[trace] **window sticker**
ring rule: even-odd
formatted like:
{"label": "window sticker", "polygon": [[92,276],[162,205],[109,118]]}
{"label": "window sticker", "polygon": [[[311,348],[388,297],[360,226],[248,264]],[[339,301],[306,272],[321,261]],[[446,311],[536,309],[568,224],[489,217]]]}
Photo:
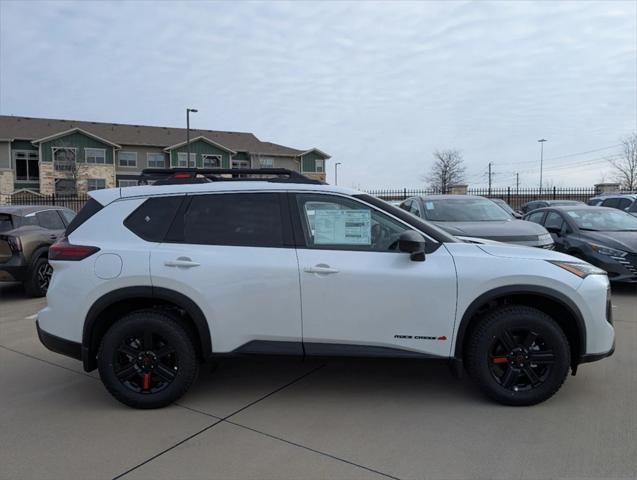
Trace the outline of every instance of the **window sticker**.
{"label": "window sticker", "polygon": [[426,202],[425,201],[425,206],[427,210],[433,210],[434,208],[434,203],[430,201]]}
{"label": "window sticker", "polygon": [[334,210],[320,209],[315,211],[314,218],[314,243],[317,245],[334,244],[343,245],[371,245],[371,210]]}

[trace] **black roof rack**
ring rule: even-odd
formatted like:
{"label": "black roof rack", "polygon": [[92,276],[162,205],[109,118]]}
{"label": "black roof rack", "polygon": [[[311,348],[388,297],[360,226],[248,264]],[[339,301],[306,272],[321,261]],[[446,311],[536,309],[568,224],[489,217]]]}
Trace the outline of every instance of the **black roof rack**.
{"label": "black roof rack", "polygon": [[140,185],[148,184],[161,185],[203,183],[222,181],[263,181],[281,183],[323,184],[323,182],[309,178],[295,171],[283,168],[262,168],[252,169],[238,168],[226,169],[216,168],[212,169],[190,168],[181,168],[159,169],[150,168],[142,170],[139,182]]}

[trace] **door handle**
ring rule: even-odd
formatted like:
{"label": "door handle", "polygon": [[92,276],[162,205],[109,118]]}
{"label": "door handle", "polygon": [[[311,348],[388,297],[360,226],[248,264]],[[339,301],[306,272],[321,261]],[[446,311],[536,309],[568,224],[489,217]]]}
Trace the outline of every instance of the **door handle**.
{"label": "door handle", "polygon": [[180,257],[175,260],[171,261],[165,261],[163,265],[170,267],[175,267],[190,268],[200,266],[200,264],[191,260],[190,258],[186,257]]}
{"label": "door handle", "polygon": [[308,273],[325,274],[332,274],[339,273],[339,269],[332,268],[327,265],[323,264],[319,264],[312,267],[308,267],[304,268],[304,272]]}

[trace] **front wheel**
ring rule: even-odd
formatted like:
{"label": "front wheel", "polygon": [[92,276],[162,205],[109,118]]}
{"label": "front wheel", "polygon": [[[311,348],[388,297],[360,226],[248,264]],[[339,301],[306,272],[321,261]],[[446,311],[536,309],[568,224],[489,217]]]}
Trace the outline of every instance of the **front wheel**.
{"label": "front wheel", "polygon": [[488,396],[503,404],[518,406],[524,406],[536,404],[548,399],[559,390],[567,375],[570,367],[570,350],[568,340],[557,323],[545,313],[531,307],[514,305],[500,308],[486,314],[472,335],[467,354],[468,369],[471,376]]}
{"label": "front wheel", "polygon": [[187,331],[168,312],[145,310],[128,314],[115,323],[104,335],[98,356],[98,367],[101,379],[108,391],[119,401],[129,406],[142,409],[159,408],[169,405],[179,399],[189,388],[197,376],[198,364],[193,344]]}

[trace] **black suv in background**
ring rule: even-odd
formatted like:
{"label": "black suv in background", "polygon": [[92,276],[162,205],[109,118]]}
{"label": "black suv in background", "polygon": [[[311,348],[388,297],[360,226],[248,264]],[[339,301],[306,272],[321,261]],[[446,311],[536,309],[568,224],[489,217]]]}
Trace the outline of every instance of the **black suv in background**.
{"label": "black suv in background", "polygon": [[45,296],[53,270],[48,263],[48,254],[49,246],[62,237],[67,226],[75,216],[75,212],[67,208],[50,206],[0,206],[0,281],[17,281],[23,283],[28,296],[37,297]]}

